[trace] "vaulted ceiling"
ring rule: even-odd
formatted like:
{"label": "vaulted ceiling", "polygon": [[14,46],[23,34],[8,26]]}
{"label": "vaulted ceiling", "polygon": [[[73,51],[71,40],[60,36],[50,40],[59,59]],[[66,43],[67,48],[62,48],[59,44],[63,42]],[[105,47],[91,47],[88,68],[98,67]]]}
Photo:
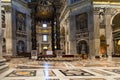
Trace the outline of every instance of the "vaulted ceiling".
{"label": "vaulted ceiling", "polygon": [[63,1],[64,0],[31,0],[33,1],[29,2],[28,6],[29,4],[29,7],[33,8],[33,7],[37,6],[38,2],[41,1],[48,1],[54,5],[57,9],[60,9],[61,5],[62,7]]}
{"label": "vaulted ceiling", "polygon": [[30,8],[35,11],[33,12],[37,14],[35,14],[38,20],[39,19],[51,19],[52,16],[53,18],[53,12],[54,14],[54,15],[59,14],[60,14],[60,10],[63,3],[62,4],[62,0],[32,0],[32,1],[28,3],[29,8]]}

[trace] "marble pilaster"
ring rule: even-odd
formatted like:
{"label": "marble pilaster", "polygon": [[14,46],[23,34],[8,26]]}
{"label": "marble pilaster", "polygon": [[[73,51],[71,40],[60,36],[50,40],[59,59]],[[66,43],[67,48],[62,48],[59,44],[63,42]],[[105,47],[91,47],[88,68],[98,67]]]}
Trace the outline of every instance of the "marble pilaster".
{"label": "marble pilaster", "polygon": [[[26,3],[23,1],[16,0],[12,0],[12,38],[13,52],[13,56],[14,56],[18,55],[17,50],[17,44],[19,41],[23,41],[24,43],[24,51],[26,52],[30,52],[31,50],[31,20],[30,16],[31,18],[30,13],[31,10],[27,7],[27,3]],[[19,30],[21,31],[17,30],[16,29],[17,25],[16,24],[16,18],[18,17],[15,15],[19,13],[24,15],[22,16],[26,17],[24,18],[25,20],[25,26],[24,24],[25,29],[23,30]],[[16,34],[17,32],[17,36]]]}
{"label": "marble pilaster", "polygon": [[70,46],[69,50],[70,54],[76,54],[77,53],[76,48],[76,34],[75,36],[76,30],[76,24],[75,15],[70,15],[69,22],[70,23],[69,26],[69,42],[70,40],[69,46]]}
{"label": "marble pilaster", "polygon": [[111,22],[110,24],[111,19],[111,15],[109,14],[106,15],[106,21],[107,19],[106,24],[106,35],[107,49],[107,54],[108,56],[112,56],[113,48],[113,42],[112,31]]}
{"label": "marble pilaster", "polygon": [[26,42],[27,48],[27,52],[30,52],[31,50],[30,46],[32,45],[30,45],[31,41],[31,36],[30,38],[31,34],[31,31],[30,33],[31,27],[30,28],[31,24],[31,21],[30,14],[26,16],[27,21],[26,19],[27,23],[26,21],[27,28],[26,31],[27,29],[27,35],[28,33],[27,40],[27,44]]}
{"label": "marble pilaster", "polygon": [[66,48],[65,46],[66,50],[65,54],[66,52],[66,54],[70,54],[69,51],[69,33],[68,35],[69,31],[69,24],[70,24],[68,19],[66,19],[65,22],[65,44]]}
{"label": "marble pilaster", "polygon": [[[13,51],[13,56],[14,56],[18,55],[16,53],[16,33],[15,35],[16,29],[16,22],[15,24],[16,20],[15,16],[16,14],[15,15],[16,11],[14,8],[12,11],[12,42],[13,48],[12,46],[13,50],[12,53]],[[14,28],[14,29],[13,30],[13,28]]]}
{"label": "marble pilaster", "polygon": [[94,56],[99,56],[100,54],[100,32],[99,29],[100,31],[99,24],[99,20],[98,22],[99,16],[100,15],[94,14],[94,47],[95,51],[94,52]]}
{"label": "marble pilaster", "polygon": [[95,52],[94,47],[94,28],[92,27],[94,27],[93,14],[93,9],[91,5],[91,9],[88,13],[88,24],[89,38],[89,58],[95,57],[93,56]]}
{"label": "marble pilaster", "polygon": [[[6,18],[6,32],[5,30],[6,38],[6,52],[5,56],[12,56],[12,52],[13,54],[12,49],[12,16],[11,18],[12,14],[11,9],[12,11],[11,5],[5,7],[9,9],[6,9],[6,16],[5,14]],[[9,34],[8,35],[8,33],[9,33]]]}

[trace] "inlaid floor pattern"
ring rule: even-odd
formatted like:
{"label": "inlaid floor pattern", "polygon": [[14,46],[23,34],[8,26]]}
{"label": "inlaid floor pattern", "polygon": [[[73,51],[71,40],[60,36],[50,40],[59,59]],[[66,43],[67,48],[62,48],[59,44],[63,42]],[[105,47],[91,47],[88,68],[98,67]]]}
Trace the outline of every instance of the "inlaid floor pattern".
{"label": "inlaid floor pattern", "polygon": [[[0,80],[120,80],[120,64],[119,66],[118,62],[120,59],[114,60],[110,62],[107,61],[107,59],[99,60],[90,60],[72,61],[68,62],[64,61],[56,62],[58,61],[37,61],[27,60],[23,58],[23,59],[20,60],[18,59],[11,60],[11,62],[9,62],[10,67],[9,70],[1,74],[0,75]],[[22,60],[22,64],[21,62]]]}

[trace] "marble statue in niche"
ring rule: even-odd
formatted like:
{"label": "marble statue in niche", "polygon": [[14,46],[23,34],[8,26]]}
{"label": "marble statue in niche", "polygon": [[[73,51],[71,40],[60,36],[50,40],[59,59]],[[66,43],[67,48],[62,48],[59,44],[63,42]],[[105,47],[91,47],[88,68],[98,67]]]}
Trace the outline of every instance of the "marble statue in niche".
{"label": "marble statue in niche", "polygon": [[23,41],[19,41],[17,44],[17,52],[19,53],[24,52],[25,48],[25,43]]}
{"label": "marble statue in niche", "polygon": [[81,51],[85,51],[85,44],[82,44],[82,48]]}
{"label": "marble statue in niche", "polygon": [[86,53],[86,45],[84,44],[80,44],[82,45],[81,48],[81,52],[82,54]]}
{"label": "marble statue in niche", "polygon": [[104,24],[105,16],[104,9],[100,9],[99,14],[99,21],[100,25]]}

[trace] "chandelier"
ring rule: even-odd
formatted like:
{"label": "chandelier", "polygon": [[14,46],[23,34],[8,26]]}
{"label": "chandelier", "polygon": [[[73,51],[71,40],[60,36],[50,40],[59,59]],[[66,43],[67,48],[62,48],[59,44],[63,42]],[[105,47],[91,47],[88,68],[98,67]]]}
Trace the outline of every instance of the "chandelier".
{"label": "chandelier", "polygon": [[39,19],[51,19],[53,17],[54,9],[52,3],[48,2],[50,1],[44,0],[42,0],[38,2],[37,10],[36,17]]}

